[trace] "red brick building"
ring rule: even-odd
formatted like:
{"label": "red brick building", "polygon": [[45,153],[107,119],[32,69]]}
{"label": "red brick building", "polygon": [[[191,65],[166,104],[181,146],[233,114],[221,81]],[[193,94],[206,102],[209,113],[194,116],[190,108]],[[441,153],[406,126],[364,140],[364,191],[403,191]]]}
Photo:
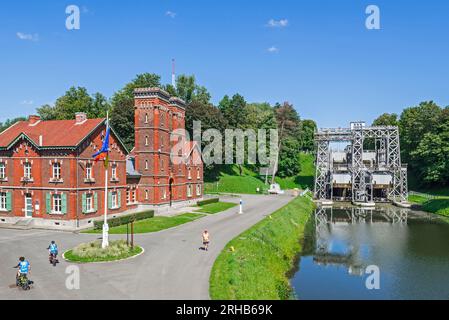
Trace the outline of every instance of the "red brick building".
{"label": "red brick building", "polygon": [[[55,226],[71,228],[89,226],[104,213],[105,186],[105,170],[102,162],[93,163],[92,155],[101,147],[106,129],[106,119],[88,119],[84,113],[77,113],[74,120],[65,120],[43,121],[37,116],[30,116],[27,121],[18,122],[0,134],[0,223],[20,223],[20,221],[32,221],[35,226]],[[170,136],[174,129],[185,127],[185,106],[182,100],[170,97],[167,93],[157,88],[135,90],[135,146],[130,154],[113,129],[110,138],[110,146],[108,171],[109,177],[107,199],[109,215],[113,215],[168,205],[181,205],[195,201],[202,197],[203,189],[203,168],[199,149],[193,142],[185,142],[182,164],[174,164],[170,158],[171,148]]]}

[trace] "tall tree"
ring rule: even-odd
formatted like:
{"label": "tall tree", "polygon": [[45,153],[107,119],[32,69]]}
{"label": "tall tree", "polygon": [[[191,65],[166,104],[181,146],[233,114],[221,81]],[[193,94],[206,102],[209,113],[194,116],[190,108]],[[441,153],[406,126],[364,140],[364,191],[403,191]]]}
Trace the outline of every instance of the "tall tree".
{"label": "tall tree", "polygon": [[227,120],[229,128],[234,129],[238,128],[243,129],[247,127],[245,122],[247,117],[246,110],[246,102],[243,96],[239,94],[235,94],[231,99],[226,95],[219,103],[218,107],[221,111],[223,115]]}
{"label": "tall tree", "polygon": [[[281,161],[291,157],[291,151],[295,149],[297,154],[300,149],[301,121],[297,112],[291,104],[285,101],[281,106],[278,102],[274,107],[279,133],[279,155],[277,165],[277,172],[282,176],[298,174],[301,169],[299,160],[291,163],[290,161]],[[272,184],[275,180],[275,173],[272,176]]]}
{"label": "tall tree", "polygon": [[55,120],[74,119],[75,112],[85,112],[89,118],[95,118],[104,117],[109,106],[109,104],[104,96],[100,93],[96,93],[92,96],[88,93],[86,88],[82,87],[71,87],[65,94],[57,99],[54,106],[44,105],[36,110],[43,120]]}
{"label": "tall tree", "polygon": [[372,125],[375,126],[396,126],[399,124],[398,119],[398,115],[394,113],[385,113],[381,115],[374,120]]}
{"label": "tall tree", "polygon": [[179,75],[176,80],[176,88],[169,84],[164,87],[165,90],[172,95],[180,98],[185,101],[187,105],[193,102],[209,103],[211,98],[210,94],[204,86],[199,86],[196,82],[195,76]]}
{"label": "tall tree", "polygon": [[301,146],[301,150],[308,152],[310,152],[314,151],[315,147],[314,140],[314,135],[317,128],[315,121],[311,120],[302,120],[301,125],[302,123]]}

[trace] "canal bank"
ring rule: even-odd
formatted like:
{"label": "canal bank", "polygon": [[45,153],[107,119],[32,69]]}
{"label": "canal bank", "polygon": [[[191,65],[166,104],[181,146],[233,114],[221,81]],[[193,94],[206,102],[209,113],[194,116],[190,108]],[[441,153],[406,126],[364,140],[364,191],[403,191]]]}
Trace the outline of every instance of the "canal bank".
{"label": "canal bank", "polygon": [[[449,248],[448,244],[449,234],[449,225],[445,219],[434,214],[416,210],[403,209],[387,205],[381,205],[373,209],[356,208],[351,206],[338,205],[331,208],[318,208],[313,216],[314,227],[309,229],[305,235],[305,244],[296,268],[296,272],[289,278],[297,299],[364,299],[368,300],[381,299],[401,300],[406,299],[449,299]],[[378,277],[379,288],[372,288],[373,269]]]}
{"label": "canal bank", "polygon": [[294,265],[295,259],[302,250],[302,239],[314,210],[314,203],[307,197],[297,197],[286,205],[238,236],[228,243],[215,262],[210,276],[210,295],[212,299],[221,299],[254,300],[267,299],[274,300],[291,298],[292,290],[289,283],[288,273]]}

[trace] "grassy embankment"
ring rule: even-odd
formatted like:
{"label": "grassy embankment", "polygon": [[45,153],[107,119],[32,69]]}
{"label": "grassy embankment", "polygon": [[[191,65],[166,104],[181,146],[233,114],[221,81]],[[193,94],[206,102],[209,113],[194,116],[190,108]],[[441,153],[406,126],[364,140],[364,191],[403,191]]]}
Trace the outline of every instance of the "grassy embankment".
{"label": "grassy embankment", "polygon": [[[134,233],[148,233],[155,232],[173,227],[196,220],[204,216],[203,214],[186,213],[180,215],[168,217],[164,216],[155,217],[138,221],[134,223]],[[110,228],[109,233],[112,234],[127,234],[127,225],[122,225],[120,226]],[[101,233],[103,230],[88,230],[84,233]]]}
{"label": "grassy embankment", "polygon": [[410,194],[408,200],[412,203],[420,205],[423,211],[429,212],[441,215],[449,218],[449,188],[441,188],[439,189],[430,189],[426,190],[421,194]]}
{"label": "grassy embankment", "polygon": [[[227,193],[250,194],[257,194],[257,187],[262,192],[268,189],[268,186],[264,184],[265,178],[253,169],[247,166],[243,166],[241,174],[238,165],[223,165],[215,172],[210,173],[209,177],[205,177],[205,193]],[[313,155],[309,154],[301,153],[300,158],[301,168],[301,172],[296,176],[284,178],[276,177],[275,181],[280,184],[281,188],[285,190],[297,188],[304,189],[308,187],[312,190],[315,171]]]}
{"label": "grassy embankment", "polygon": [[311,200],[305,197],[297,197],[285,206],[238,236],[228,243],[215,262],[210,276],[210,294],[212,299],[223,299],[227,300],[234,299],[248,299],[252,300],[269,299],[289,299],[292,293],[287,274],[292,269],[296,256],[302,249],[302,239],[304,235],[306,225],[313,211],[314,205]]}

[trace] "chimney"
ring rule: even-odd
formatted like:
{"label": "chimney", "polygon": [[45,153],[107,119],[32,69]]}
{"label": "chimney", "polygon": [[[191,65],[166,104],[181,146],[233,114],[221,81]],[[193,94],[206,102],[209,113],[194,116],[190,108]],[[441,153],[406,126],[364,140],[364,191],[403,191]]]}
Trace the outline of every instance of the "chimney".
{"label": "chimney", "polygon": [[39,146],[43,146],[43,136],[41,135],[39,135]]}
{"label": "chimney", "polygon": [[78,112],[75,114],[76,124],[84,123],[83,122],[87,120],[87,116],[86,113],[82,112]]}
{"label": "chimney", "polygon": [[29,125],[34,125],[38,123],[41,119],[40,116],[36,115],[30,115],[28,119]]}

